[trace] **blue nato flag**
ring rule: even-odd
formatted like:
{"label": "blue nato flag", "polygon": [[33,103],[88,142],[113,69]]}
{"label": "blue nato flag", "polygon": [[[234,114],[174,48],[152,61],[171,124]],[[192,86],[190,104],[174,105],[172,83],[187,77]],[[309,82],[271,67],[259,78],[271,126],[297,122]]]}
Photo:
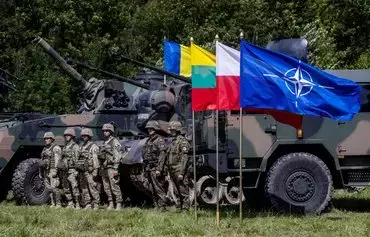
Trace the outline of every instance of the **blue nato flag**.
{"label": "blue nato flag", "polygon": [[360,111],[360,92],[363,88],[356,83],[350,80],[334,76],[297,59],[284,54],[259,47],[242,40],[240,46],[241,55],[240,62],[240,105],[244,108],[260,108],[281,110],[303,115],[310,115],[324,117],[328,117],[335,120],[352,120],[353,116]]}

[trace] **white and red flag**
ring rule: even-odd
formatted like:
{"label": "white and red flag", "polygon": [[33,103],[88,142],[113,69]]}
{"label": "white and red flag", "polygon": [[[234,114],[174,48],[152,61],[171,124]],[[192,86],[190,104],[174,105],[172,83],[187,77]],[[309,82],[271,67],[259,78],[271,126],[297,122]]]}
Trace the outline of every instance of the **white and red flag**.
{"label": "white and red flag", "polygon": [[[216,66],[217,96],[218,98],[216,106],[218,110],[240,110],[240,52],[217,41],[216,45]],[[300,129],[302,125],[302,117],[301,115],[288,112],[284,111],[268,109],[248,108],[242,109],[245,110],[256,113],[269,114],[274,117],[274,119],[282,123],[290,125],[296,128],[296,129]]]}

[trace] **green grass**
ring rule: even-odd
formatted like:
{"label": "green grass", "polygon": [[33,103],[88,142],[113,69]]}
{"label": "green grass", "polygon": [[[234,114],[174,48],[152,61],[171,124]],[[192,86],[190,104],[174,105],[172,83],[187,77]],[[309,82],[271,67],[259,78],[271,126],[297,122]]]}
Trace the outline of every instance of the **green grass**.
{"label": "green grass", "polygon": [[194,217],[194,212],[184,213],[176,213],[173,208],[163,214],[152,209],[142,209],[133,207],[125,208],[120,212],[101,210],[78,211],[69,209],[52,209],[47,206],[18,206],[11,202],[4,202],[0,204],[0,236],[126,236],[259,236],[297,236],[301,237],[308,236],[370,236],[370,190],[366,190],[360,193],[346,193],[336,194],[334,201],[336,208],[329,213],[318,216],[304,216],[281,215],[269,211],[257,212],[246,212],[243,223],[239,223],[237,210],[221,208],[221,225],[218,229],[215,222],[215,210],[199,210],[198,223]]}

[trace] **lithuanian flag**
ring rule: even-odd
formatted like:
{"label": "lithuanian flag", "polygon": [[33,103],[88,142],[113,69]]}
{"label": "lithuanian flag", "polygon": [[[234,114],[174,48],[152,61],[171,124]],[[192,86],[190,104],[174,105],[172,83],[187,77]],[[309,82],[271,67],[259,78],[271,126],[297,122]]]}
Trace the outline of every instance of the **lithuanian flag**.
{"label": "lithuanian flag", "polygon": [[192,82],[192,110],[195,111],[213,110],[217,109],[217,99],[216,76],[216,56],[212,54],[206,50],[198,46],[191,42],[190,52],[191,50],[191,68],[192,76],[191,74]]}

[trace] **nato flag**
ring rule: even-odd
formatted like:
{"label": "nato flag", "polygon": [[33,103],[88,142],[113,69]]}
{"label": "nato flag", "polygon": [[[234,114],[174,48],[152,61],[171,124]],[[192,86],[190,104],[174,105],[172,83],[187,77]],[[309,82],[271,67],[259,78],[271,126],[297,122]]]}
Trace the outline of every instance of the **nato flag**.
{"label": "nato flag", "polygon": [[360,92],[362,87],[353,81],[337,77],[320,70],[299,60],[281,53],[259,47],[242,40],[240,46],[241,53],[240,66],[240,105],[244,108],[258,108],[282,110],[304,115],[311,115],[331,118],[337,120],[352,120],[353,116],[360,111]]}

